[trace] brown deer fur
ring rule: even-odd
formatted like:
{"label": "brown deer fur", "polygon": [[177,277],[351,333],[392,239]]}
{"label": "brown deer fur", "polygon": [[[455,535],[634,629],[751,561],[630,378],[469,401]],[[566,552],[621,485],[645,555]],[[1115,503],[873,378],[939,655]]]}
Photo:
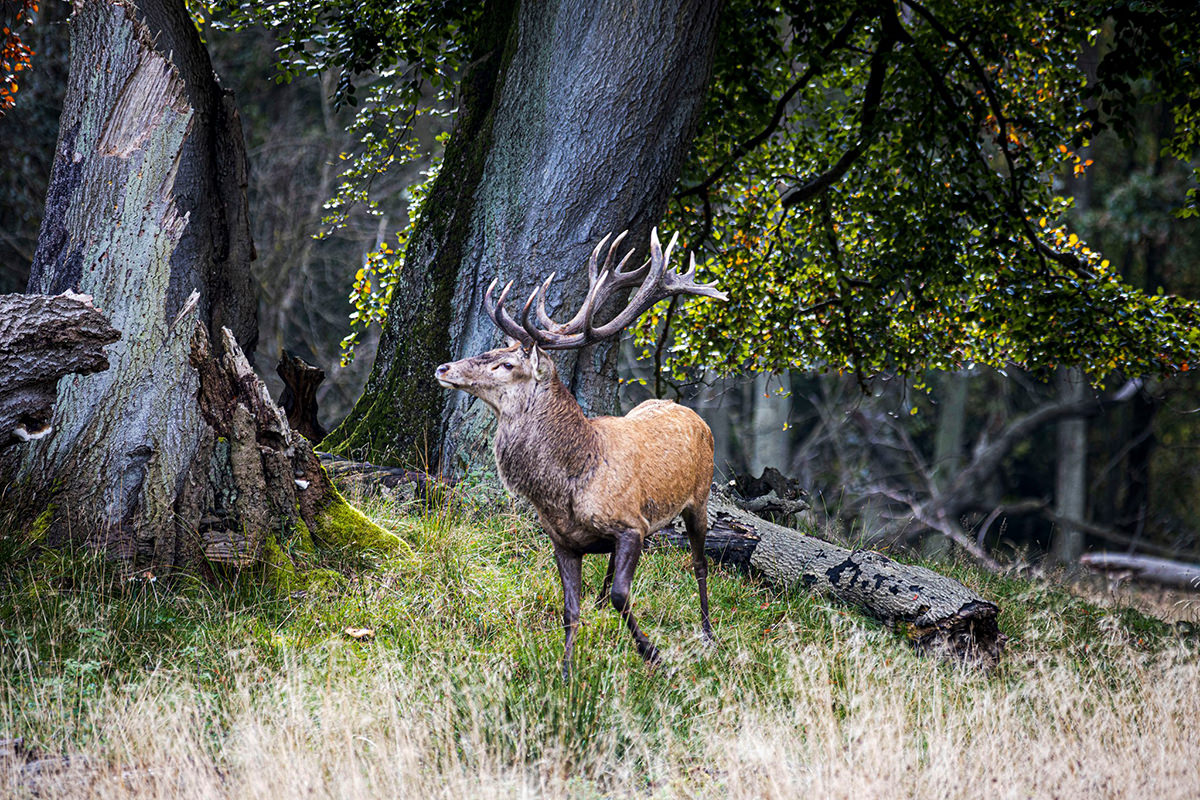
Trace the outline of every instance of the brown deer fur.
{"label": "brown deer fur", "polygon": [[582,556],[587,553],[612,553],[599,601],[611,590],[611,602],[625,620],[644,659],[653,664],[659,660],[658,652],[637,626],[629,602],[630,583],[647,536],[682,514],[689,534],[701,604],[702,629],[706,640],[713,641],[708,611],[704,541],[708,526],[706,504],[713,472],[713,439],[710,429],[693,411],[670,401],[649,400],[622,417],[587,418],[557,375],[555,365],[545,351],[534,345],[528,352],[515,341],[510,346],[438,367],[436,377],[443,386],[465,390],[488,404],[499,418],[494,449],[499,475],[508,489],[529,499],[539,512],[541,522],[553,544],[564,589],[564,625],[566,640],[563,669],[567,675],[579,619]]}

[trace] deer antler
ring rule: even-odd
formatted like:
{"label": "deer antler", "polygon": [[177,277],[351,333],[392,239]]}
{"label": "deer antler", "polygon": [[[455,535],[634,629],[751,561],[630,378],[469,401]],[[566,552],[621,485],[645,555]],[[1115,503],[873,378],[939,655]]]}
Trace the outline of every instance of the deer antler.
{"label": "deer antler", "polygon": [[[694,280],[696,266],[694,255],[689,255],[689,270],[681,274],[667,266],[678,236],[674,233],[664,252],[655,230],[651,232],[650,259],[639,267],[626,271],[626,265],[634,254],[631,249],[613,269],[612,263],[621,244],[628,232],[622,232],[611,242],[602,268],[598,268],[599,255],[609,241],[611,234],[604,237],[592,252],[588,262],[589,290],[579,311],[567,323],[557,323],[547,314],[545,306],[546,292],[556,276],[554,272],[531,293],[516,321],[504,308],[513,283],[506,284],[497,302],[493,302],[493,293],[500,279],[494,280],[485,294],[484,307],[487,314],[504,333],[528,346],[535,343],[545,349],[574,349],[615,336],[659,301],[677,295],[687,294],[710,297],[723,301],[728,297],[713,284],[696,284]],[[626,306],[608,322],[596,326],[592,317],[617,291],[632,286],[639,286]],[[529,318],[535,313],[536,323]]]}

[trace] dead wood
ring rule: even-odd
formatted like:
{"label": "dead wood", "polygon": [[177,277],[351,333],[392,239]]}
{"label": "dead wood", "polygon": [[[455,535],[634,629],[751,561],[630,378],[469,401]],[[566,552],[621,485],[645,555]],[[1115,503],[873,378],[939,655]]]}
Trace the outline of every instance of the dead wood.
{"label": "dead wood", "polygon": [[439,497],[454,485],[441,478],[419,471],[355,461],[330,453],[318,452],[322,466],[330,478],[345,489],[366,494],[380,487],[395,490],[412,486],[412,498],[431,499]]}
{"label": "dead wood", "polygon": [[68,374],[88,374],[108,369],[109,363],[103,347],[118,340],[121,335],[92,303],[92,296],[67,292],[57,295],[27,294],[0,294],[0,450],[49,434],[53,407],[59,379]]}
{"label": "dead wood", "polygon": [[[998,662],[1007,639],[997,626],[998,607],[957,581],[920,566],[900,564],[875,551],[847,549],[760,518],[740,508],[722,487],[710,494],[708,513],[711,526],[705,550],[715,562],[731,565],[781,587],[799,587],[827,594],[902,632],[921,651],[941,652],[969,662],[990,666]],[[685,548],[689,544],[680,522],[658,535],[667,542]]]}
{"label": "dead wood", "polygon": [[1080,559],[1080,563],[1093,570],[1121,578],[1129,577],[1168,586],[1180,587],[1200,592],[1200,565],[1162,558],[1140,555],[1105,552],[1083,554]]}
{"label": "dead wood", "polygon": [[284,383],[284,388],[279,398],[279,405],[285,412],[292,429],[305,437],[315,446],[327,435],[327,430],[318,419],[317,391],[326,376],[324,370],[308,363],[299,357],[285,350],[282,354],[275,370]]}

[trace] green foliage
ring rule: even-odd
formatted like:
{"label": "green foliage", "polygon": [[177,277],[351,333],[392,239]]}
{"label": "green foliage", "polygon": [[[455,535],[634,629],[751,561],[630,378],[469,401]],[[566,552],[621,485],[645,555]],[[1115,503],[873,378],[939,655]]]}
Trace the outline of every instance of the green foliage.
{"label": "green foliage", "polygon": [[[1111,265],[1068,230],[1063,176],[1081,175],[1091,163],[1074,152],[1107,127],[1128,135],[1139,82],[1151,81],[1176,114],[1176,132],[1164,148],[1178,158],[1191,158],[1197,90],[1188,42],[1200,35],[1200,13],[1192,6],[1029,2],[1005,7],[956,3],[822,4],[821,11],[738,1],[726,13],[755,23],[722,25],[712,96],[672,215],[703,251],[705,268],[732,296],[726,305],[691,300],[677,332],[676,362],[733,369],[833,369],[868,378],[877,373],[1012,362],[1037,369],[1076,363],[1099,380],[1112,372],[1167,374],[1188,369],[1200,346],[1196,308],[1185,300],[1142,292],[1123,282]],[[1093,50],[1099,53],[1098,77],[1089,80],[1081,62]],[[771,15],[782,36],[763,35],[762,15]]]}
{"label": "green foliage", "polygon": [[[341,340],[342,353],[341,364],[346,367],[353,360],[355,347],[361,334],[374,323],[383,324],[386,320],[394,288],[398,280],[408,242],[423,211],[426,199],[440,168],[441,158],[437,157],[429,170],[425,171],[425,181],[411,187],[408,192],[408,225],[396,234],[397,245],[394,249],[385,241],[366,255],[363,267],[358,270],[349,297],[352,308],[350,315],[351,332]],[[444,142],[446,136],[438,136],[439,145]]]}
{"label": "green foliage", "polygon": [[37,0],[15,0],[0,5],[0,116],[15,105],[21,79],[20,73],[31,67],[34,50],[21,36],[35,22],[39,9]]}
{"label": "green foliage", "polygon": [[[1127,374],[1169,374],[1190,369],[1200,346],[1196,310],[1191,302],[1130,286],[1071,226],[1067,181],[1085,173],[1092,160],[1078,152],[1105,130],[1131,137],[1138,103],[1159,102],[1173,115],[1173,131],[1162,140],[1162,155],[1187,161],[1196,153],[1200,78],[1191,50],[1200,32],[1200,12],[1194,4],[1058,0],[993,6],[942,1],[804,3],[731,0],[723,12],[706,112],[669,217],[702,256],[703,269],[732,295],[729,304],[687,301],[666,368],[821,369],[851,372],[864,381],[879,373],[1011,363],[1044,371],[1063,363],[1081,366],[1097,381],[1119,369]],[[260,19],[281,30],[281,80],[308,71],[337,70],[336,102],[356,105],[359,80],[372,87],[355,123],[363,149],[353,154],[324,221],[337,227],[352,204],[372,205],[371,178],[423,150],[412,138],[413,122],[430,107],[423,88],[446,100],[481,18],[475,5],[416,0],[400,4],[329,2],[299,3],[223,4],[235,24]],[[359,329],[385,317],[407,235],[370,255],[352,291],[354,332],[343,343],[348,360]],[[1195,214],[1195,186],[1182,186],[1172,212]],[[647,344],[662,321],[661,312],[644,320],[639,337]]]}

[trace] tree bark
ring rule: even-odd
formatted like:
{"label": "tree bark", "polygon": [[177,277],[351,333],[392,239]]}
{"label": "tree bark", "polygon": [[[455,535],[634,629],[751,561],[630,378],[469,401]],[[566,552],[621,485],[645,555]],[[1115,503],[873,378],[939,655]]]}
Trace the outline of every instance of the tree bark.
{"label": "tree bark", "polygon": [[[1086,503],[1087,499],[1086,467],[1087,459],[1087,421],[1082,418],[1068,418],[1057,422],[1057,451],[1055,497],[1055,514],[1064,519],[1085,519],[1087,515]],[[1052,554],[1055,561],[1069,569],[1075,569],[1084,548],[1084,532],[1068,523],[1059,523],[1052,542]],[[1080,370],[1060,368],[1057,379],[1057,385],[1060,403],[1076,403],[1085,401],[1088,393],[1087,379]]]}
{"label": "tree bark", "polygon": [[252,352],[256,336],[255,301],[247,268],[252,255],[245,196],[246,164],[240,122],[231,97],[220,88],[193,24],[180,0],[143,0],[139,3],[80,0],[72,17],[70,78],[45,213],[29,291],[55,292],[70,288],[91,294],[125,336],[109,350],[111,369],[64,384],[53,416],[54,435],[28,444],[5,504],[29,521],[30,532],[48,546],[77,541],[102,550],[133,568],[163,571],[180,566],[203,571],[214,561],[242,566],[261,559],[279,564],[279,543],[304,545],[310,532],[331,540],[350,530],[365,541],[384,542],[385,533],[349,511],[327,482],[305,441],[293,433],[252,372],[243,352]]}
{"label": "tree bark", "polygon": [[[487,447],[490,413],[465,393],[446,394],[431,377],[438,363],[485,351],[501,339],[480,308],[484,291],[495,276],[515,281],[513,296],[522,298],[552,270],[560,276],[547,304],[553,316],[570,316],[586,294],[586,259],[602,235],[629,228],[631,245],[644,249],[649,230],[658,220],[679,173],[699,115],[711,65],[718,1],[625,3],[566,0],[520,3],[496,0],[487,4],[476,42],[474,66],[463,78],[459,117],[439,175],[410,246],[367,390],[348,419],[330,435],[326,445],[357,458],[451,471],[491,463]],[[589,414],[610,413],[616,407],[615,346],[604,344],[558,358],[559,372]]]}
{"label": "tree bark", "polygon": [[[860,550],[853,551],[766,521],[740,508],[727,493],[717,488],[709,495],[708,514],[711,526],[706,543],[706,553],[716,562],[738,567],[781,587],[798,587],[826,593],[901,632],[921,651],[938,652],[987,666],[999,663],[1007,638],[996,625],[999,608],[958,582],[920,566],[900,564],[875,551]],[[688,540],[680,520],[659,535],[674,545],[688,548]]]}
{"label": "tree bark", "polygon": [[[108,369],[109,363],[103,348],[121,337],[92,302],[92,297],[67,292],[58,296],[0,294],[0,450],[49,435],[52,431],[51,418],[59,379],[70,374],[84,375]],[[7,481],[4,467],[0,464],[0,479]]]}

